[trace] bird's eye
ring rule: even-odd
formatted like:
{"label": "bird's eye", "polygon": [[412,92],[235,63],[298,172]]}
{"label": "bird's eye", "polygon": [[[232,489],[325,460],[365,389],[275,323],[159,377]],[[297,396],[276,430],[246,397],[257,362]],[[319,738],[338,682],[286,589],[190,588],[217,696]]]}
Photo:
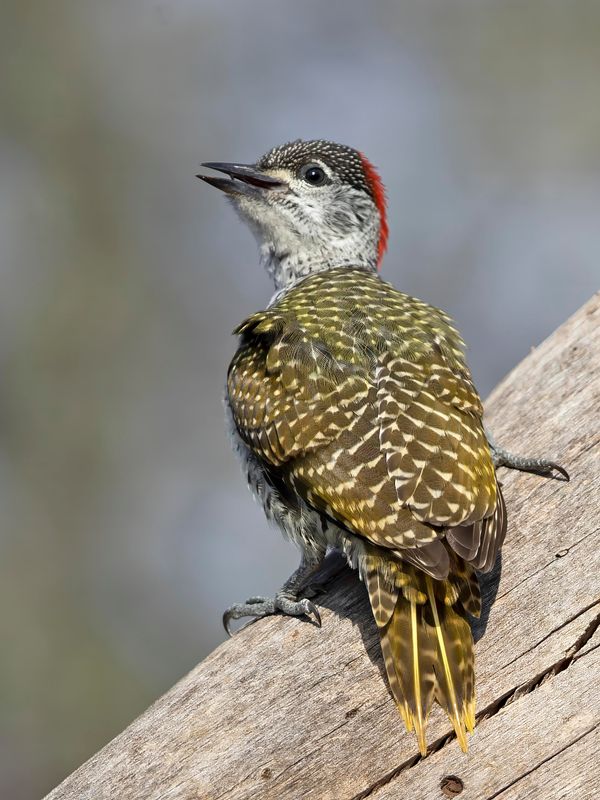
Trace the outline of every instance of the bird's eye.
{"label": "bird's eye", "polygon": [[301,169],[300,177],[312,186],[320,186],[327,182],[328,178],[324,170],[320,166],[313,164],[308,164]]}

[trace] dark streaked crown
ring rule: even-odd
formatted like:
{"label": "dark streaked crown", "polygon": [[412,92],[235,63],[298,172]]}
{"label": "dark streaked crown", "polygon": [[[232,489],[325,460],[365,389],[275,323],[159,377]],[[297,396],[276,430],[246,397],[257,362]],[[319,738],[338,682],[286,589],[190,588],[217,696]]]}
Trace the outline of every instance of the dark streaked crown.
{"label": "dark streaked crown", "polygon": [[313,161],[318,161],[326,165],[338,176],[340,180],[366,192],[375,200],[373,188],[365,172],[365,165],[363,156],[356,150],[348,146],[325,140],[296,140],[274,148],[257,161],[257,166],[262,169],[271,169],[284,168],[296,173],[304,166]]}

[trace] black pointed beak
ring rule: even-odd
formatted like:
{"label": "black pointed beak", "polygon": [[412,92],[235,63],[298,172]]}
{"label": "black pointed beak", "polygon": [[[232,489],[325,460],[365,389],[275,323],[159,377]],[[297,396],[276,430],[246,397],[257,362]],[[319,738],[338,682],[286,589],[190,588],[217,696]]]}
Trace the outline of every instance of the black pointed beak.
{"label": "black pointed beak", "polygon": [[256,196],[270,190],[281,191],[287,189],[287,184],[282,180],[273,177],[261,171],[254,165],[248,165],[219,162],[204,162],[201,166],[224,173],[230,178],[216,177],[198,174],[197,177],[231,195],[243,195]]}

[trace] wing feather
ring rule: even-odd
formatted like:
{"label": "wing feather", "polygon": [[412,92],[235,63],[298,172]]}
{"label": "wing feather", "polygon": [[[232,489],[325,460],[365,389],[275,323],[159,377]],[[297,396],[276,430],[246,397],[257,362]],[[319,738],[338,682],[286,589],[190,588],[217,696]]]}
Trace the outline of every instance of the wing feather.
{"label": "wing feather", "polygon": [[365,271],[345,269],[310,277],[266,311],[254,315],[236,330],[243,336],[228,373],[228,399],[238,431],[248,446],[267,463],[280,469],[281,477],[308,503],[328,514],[351,531],[393,551],[436,578],[448,573],[448,554],[441,541],[448,529],[448,543],[464,558],[482,569],[492,563],[504,536],[506,517],[483,427],[481,403],[463,359],[459,337],[441,312],[402,294]]}

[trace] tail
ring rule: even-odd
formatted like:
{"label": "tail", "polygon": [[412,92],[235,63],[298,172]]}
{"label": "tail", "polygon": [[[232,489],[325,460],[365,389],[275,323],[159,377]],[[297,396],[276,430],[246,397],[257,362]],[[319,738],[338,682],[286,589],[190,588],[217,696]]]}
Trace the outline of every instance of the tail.
{"label": "tail", "polygon": [[450,719],[462,750],[467,752],[467,731],[472,734],[475,724],[474,664],[472,633],[465,614],[480,616],[479,584],[473,569],[450,552],[451,565],[448,580],[435,580],[410,564],[393,560],[388,556],[368,555],[365,561],[364,576],[374,616],[379,630],[384,661],[392,694],[408,731],[415,729],[421,754],[425,756],[427,749],[425,732],[428,715],[434,699],[443,707]]}

